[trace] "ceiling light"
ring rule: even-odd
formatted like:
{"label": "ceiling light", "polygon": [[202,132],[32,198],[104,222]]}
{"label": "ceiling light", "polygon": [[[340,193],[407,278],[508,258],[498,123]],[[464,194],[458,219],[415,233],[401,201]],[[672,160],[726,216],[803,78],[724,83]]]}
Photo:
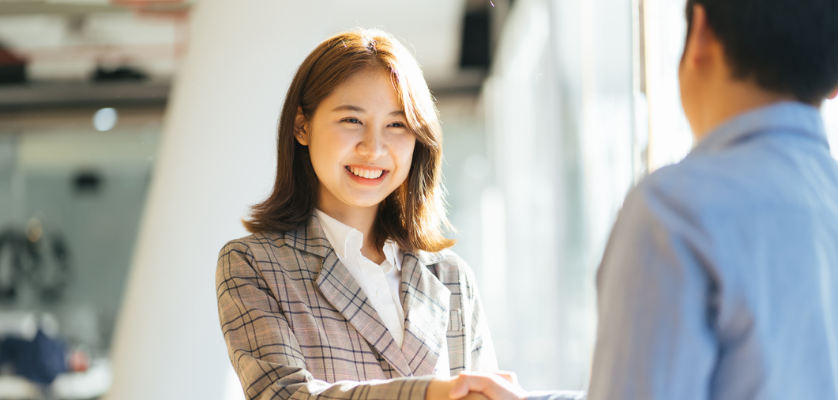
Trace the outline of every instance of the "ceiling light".
{"label": "ceiling light", "polygon": [[99,131],[108,131],[112,129],[116,124],[118,115],[114,108],[104,108],[97,110],[93,117],[93,126]]}

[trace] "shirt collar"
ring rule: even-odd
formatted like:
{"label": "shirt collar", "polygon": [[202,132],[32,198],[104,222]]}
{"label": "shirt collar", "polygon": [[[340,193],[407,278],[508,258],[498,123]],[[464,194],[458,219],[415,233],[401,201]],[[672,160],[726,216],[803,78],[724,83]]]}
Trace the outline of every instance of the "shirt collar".
{"label": "shirt collar", "polygon": [[386,258],[397,270],[401,271],[401,259],[398,245],[392,240],[388,239],[385,243],[383,249]]}
{"label": "shirt collar", "polygon": [[[341,260],[345,260],[350,257],[361,257],[360,251],[363,244],[363,234],[359,231],[335,219],[318,209],[314,209],[314,214],[320,221],[326,237]],[[398,245],[392,240],[388,239],[384,244],[383,251],[385,257],[397,270],[401,270],[401,259]]]}
{"label": "shirt collar", "polygon": [[784,101],[750,111],[739,115],[725,122],[717,127],[695,145],[691,153],[711,152],[732,146],[746,137],[760,132],[782,130],[795,132],[823,142],[828,148],[828,143],[819,109],[815,107],[798,102]]}

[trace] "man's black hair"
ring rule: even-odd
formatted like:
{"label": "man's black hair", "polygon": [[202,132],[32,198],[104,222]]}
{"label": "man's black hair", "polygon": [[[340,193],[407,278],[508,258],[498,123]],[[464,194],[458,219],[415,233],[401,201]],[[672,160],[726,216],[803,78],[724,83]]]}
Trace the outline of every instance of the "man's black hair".
{"label": "man's black hair", "polygon": [[726,60],[732,68],[734,79],[751,79],[762,88],[776,93],[792,95],[802,102],[817,105],[838,85],[838,0],[687,0],[688,36],[691,29],[694,5],[700,4],[705,8],[708,24],[724,47]]}

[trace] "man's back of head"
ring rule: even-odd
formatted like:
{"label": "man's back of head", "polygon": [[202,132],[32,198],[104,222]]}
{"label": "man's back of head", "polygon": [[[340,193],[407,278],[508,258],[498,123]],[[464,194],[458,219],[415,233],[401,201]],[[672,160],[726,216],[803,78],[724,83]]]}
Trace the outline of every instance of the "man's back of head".
{"label": "man's back of head", "polygon": [[838,84],[838,0],[688,0],[687,5],[687,22],[691,24],[695,5],[702,5],[706,11],[708,23],[724,46],[726,59],[730,64],[735,78],[752,80],[764,89],[783,94],[791,94],[799,101],[817,106]]}
{"label": "man's back of head", "polygon": [[739,113],[780,100],[794,100],[818,107],[825,98],[833,95],[838,83],[838,0],[688,0],[686,8],[688,31],[680,73],[684,109],[698,139],[713,127]]}

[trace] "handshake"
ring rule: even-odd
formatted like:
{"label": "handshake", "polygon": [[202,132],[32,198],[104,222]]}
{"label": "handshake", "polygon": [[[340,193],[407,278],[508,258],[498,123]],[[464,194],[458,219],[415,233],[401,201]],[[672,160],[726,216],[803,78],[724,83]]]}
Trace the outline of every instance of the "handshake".
{"label": "handshake", "polygon": [[517,378],[514,372],[499,371],[494,373],[482,372],[461,372],[458,376],[449,378],[435,379],[428,386],[426,393],[425,400],[525,400],[529,395],[517,382]]}

